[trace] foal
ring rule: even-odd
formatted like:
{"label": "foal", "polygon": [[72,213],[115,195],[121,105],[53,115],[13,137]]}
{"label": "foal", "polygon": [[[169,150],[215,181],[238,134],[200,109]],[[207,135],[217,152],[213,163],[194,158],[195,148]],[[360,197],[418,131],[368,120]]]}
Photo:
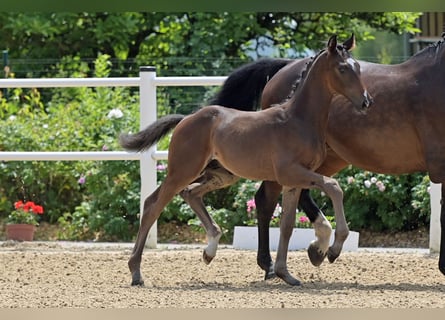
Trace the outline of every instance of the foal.
{"label": "foal", "polygon": [[[345,96],[361,111],[370,105],[371,99],[361,81],[359,65],[342,46],[337,46],[336,36],[332,36],[328,41],[327,48],[319,53],[308,67],[301,84],[291,98],[280,106],[257,112],[245,112],[219,106],[208,106],[191,115],[171,115],[163,117],[136,134],[120,136],[120,143],[126,150],[141,151],[149,148],[175,127],[169,147],[168,162],[168,172],[164,181],[145,201],[141,222],[133,251],[128,263],[132,276],[132,285],[144,285],[140,269],[141,258],[147,235],[151,227],[171,199],[199,177],[211,160],[217,160],[225,168],[235,175],[249,179],[275,181],[283,186],[283,212],[280,228],[280,238],[274,270],[276,275],[291,285],[300,285],[299,281],[287,271],[287,254],[289,241],[295,221],[295,212],[301,189],[306,188],[319,188],[331,198],[335,210],[343,214],[342,191],[336,180],[313,172],[324,160],[326,152],[326,141],[325,134],[330,102],[335,93]],[[323,235],[320,239],[328,239],[332,229],[325,219],[315,220],[316,234]],[[209,240],[209,254],[215,253],[218,239]],[[328,240],[316,244],[323,253],[327,252],[329,245]]]}

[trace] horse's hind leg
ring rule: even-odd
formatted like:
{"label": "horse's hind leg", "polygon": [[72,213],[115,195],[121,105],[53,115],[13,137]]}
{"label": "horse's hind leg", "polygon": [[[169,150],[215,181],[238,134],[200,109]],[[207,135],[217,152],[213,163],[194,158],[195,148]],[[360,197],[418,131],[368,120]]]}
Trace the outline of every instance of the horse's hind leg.
{"label": "horse's hind leg", "polygon": [[181,197],[188,203],[203,224],[206,231],[208,244],[203,253],[203,261],[208,265],[216,255],[217,247],[222,233],[220,228],[216,222],[211,217],[205,207],[203,200],[204,195],[208,192],[226,187],[233,184],[240,179],[216,163],[215,165],[212,160],[211,166],[206,167],[204,175],[180,192]]}
{"label": "horse's hind leg", "polygon": [[439,269],[445,276],[445,183],[442,183],[441,192],[441,214],[440,218],[441,232],[440,249],[439,260]]}
{"label": "horse's hind leg", "polygon": [[270,222],[281,192],[282,186],[274,182],[268,181],[264,181],[258,190],[255,195],[255,202],[257,211],[258,229],[258,240],[257,263],[265,272],[265,280],[273,278],[275,275],[273,261],[270,254],[269,237],[269,232]]}

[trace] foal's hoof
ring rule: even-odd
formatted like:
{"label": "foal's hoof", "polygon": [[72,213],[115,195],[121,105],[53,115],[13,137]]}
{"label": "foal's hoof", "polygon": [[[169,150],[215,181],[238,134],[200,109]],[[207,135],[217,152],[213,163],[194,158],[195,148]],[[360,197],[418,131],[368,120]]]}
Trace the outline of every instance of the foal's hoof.
{"label": "foal's hoof", "polygon": [[281,275],[278,274],[276,275],[288,284],[292,286],[300,286],[301,284],[301,282],[297,279],[293,277],[290,273],[287,272]]}
{"label": "foal's hoof", "polygon": [[325,258],[327,254],[328,253],[324,253],[313,243],[312,242],[309,246],[307,251],[308,253],[309,258],[311,262],[314,266],[320,266]]}
{"label": "foal's hoof", "polygon": [[339,256],[341,254],[337,253],[334,253],[333,250],[332,251],[330,247],[327,254],[328,261],[331,263],[335,262],[335,261]]}
{"label": "foal's hoof", "polygon": [[214,256],[212,257],[207,254],[205,250],[203,250],[203,260],[205,264],[209,265],[212,260],[213,260]]}

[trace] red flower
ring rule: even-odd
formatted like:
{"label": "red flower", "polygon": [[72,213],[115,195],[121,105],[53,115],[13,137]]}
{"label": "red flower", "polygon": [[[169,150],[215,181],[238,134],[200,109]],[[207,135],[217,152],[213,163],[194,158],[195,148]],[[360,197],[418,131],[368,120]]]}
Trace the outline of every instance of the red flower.
{"label": "red flower", "polygon": [[31,201],[26,201],[28,202],[24,203],[21,200],[14,203],[14,205],[16,210],[22,210],[26,212],[28,212],[30,211],[35,214],[43,214],[44,212],[44,210],[42,206],[38,205]]}
{"label": "red flower", "polygon": [[23,203],[21,200],[14,203],[15,210],[16,209],[21,209],[23,207]]}
{"label": "red flower", "polygon": [[34,205],[33,209],[32,209],[34,213],[39,214],[43,214],[44,212],[43,207],[39,205]]}

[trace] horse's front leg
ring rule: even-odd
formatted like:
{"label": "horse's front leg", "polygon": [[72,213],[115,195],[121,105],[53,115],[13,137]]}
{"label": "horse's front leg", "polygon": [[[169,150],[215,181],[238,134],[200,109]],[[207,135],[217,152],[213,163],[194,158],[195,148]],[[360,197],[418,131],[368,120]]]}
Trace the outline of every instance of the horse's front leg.
{"label": "horse's front leg", "polygon": [[441,233],[440,250],[439,257],[439,269],[445,276],[445,183],[442,183],[441,192],[441,217],[440,215]]}
{"label": "horse's front leg", "polygon": [[269,238],[269,232],[270,222],[282,189],[281,185],[270,181],[264,181],[258,190],[255,195],[255,201],[257,213],[258,227],[258,240],[257,263],[265,272],[265,280],[275,277],[274,266],[270,253]]}
{"label": "horse's front leg", "polygon": [[317,239],[311,243],[308,249],[308,253],[311,263],[315,266],[319,266],[324,260],[326,256],[326,252],[325,248],[329,243],[331,231],[330,225],[323,213],[318,207],[313,200],[310,195],[309,189],[303,189],[300,194],[299,205],[306,214],[310,220],[313,225]]}
{"label": "horse's front leg", "polygon": [[300,281],[291,275],[287,268],[287,258],[289,241],[295,224],[296,215],[295,214],[301,189],[293,188],[286,188],[283,189],[283,212],[280,221],[280,235],[275,266],[274,267],[275,274],[289,284],[295,286],[300,285]]}
{"label": "horse's front leg", "polygon": [[206,230],[208,245],[203,251],[203,261],[208,265],[216,255],[219,240],[222,235],[221,229],[217,223],[211,217],[205,207],[203,200],[204,195],[211,191],[216,190],[233,184],[240,179],[220,166],[218,162],[212,161],[206,169],[204,174],[192,184],[180,192],[180,196],[186,201],[197,215]]}

